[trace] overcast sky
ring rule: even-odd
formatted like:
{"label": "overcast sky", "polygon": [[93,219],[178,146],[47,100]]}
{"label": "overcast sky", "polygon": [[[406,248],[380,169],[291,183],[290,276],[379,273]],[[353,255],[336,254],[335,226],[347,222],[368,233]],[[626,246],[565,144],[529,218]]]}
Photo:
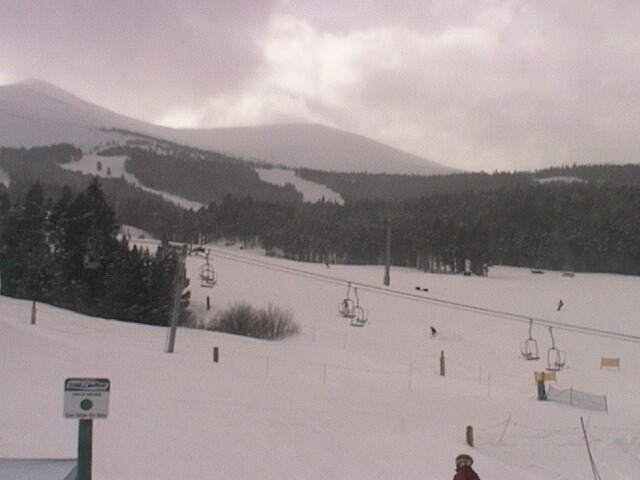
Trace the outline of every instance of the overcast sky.
{"label": "overcast sky", "polygon": [[531,170],[545,166],[579,163],[640,163],[640,3],[636,0],[524,0],[520,1],[402,0],[298,0],[82,0],[0,0],[0,85],[37,77],[111,110],[149,122],[178,127],[218,127],[290,122],[316,122],[357,133],[449,166],[473,170]]}

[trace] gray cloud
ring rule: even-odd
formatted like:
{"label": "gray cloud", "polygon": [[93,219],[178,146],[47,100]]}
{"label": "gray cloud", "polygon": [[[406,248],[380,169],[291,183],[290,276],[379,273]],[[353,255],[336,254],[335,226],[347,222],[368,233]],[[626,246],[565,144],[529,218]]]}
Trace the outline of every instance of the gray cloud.
{"label": "gray cloud", "polygon": [[280,121],[317,121],[359,133],[453,167],[476,169],[530,169],[559,164],[638,161],[638,121],[640,110],[640,35],[637,30],[640,8],[636,1],[554,0],[419,0],[334,2],[281,0],[191,1],[21,1],[0,0],[0,78],[38,77],[116,111],[149,121],[183,116],[202,127]]}
{"label": "gray cloud", "polygon": [[159,112],[173,102],[197,103],[207,96],[240,86],[262,62],[259,43],[273,5],[269,0],[240,0],[225,2],[196,1],[186,2],[158,1],[92,1],[82,2],[63,0],[53,2],[28,0],[17,2],[4,0],[0,5],[0,66],[16,77],[39,77],[95,100],[99,90],[104,99],[103,104],[136,110],[142,115],[150,110]]}
{"label": "gray cloud", "polygon": [[[635,28],[640,12],[634,3],[603,10],[587,2],[515,3],[505,8],[478,10],[474,21],[422,33],[430,37],[422,50],[408,48],[397,52],[401,66],[396,68],[370,67],[362,71],[362,81],[347,95],[354,103],[359,114],[337,122],[348,128],[361,130],[365,124],[373,131],[384,132],[389,124],[399,124],[387,137],[388,141],[441,162],[476,169],[528,169],[561,164],[611,162],[639,162],[637,132],[640,109],[640,89],[636,80],[640,72],[639,36]],[[429,47],[447,29],[479,28],[494,36],[484,45],[471,40],[442,48]]]}

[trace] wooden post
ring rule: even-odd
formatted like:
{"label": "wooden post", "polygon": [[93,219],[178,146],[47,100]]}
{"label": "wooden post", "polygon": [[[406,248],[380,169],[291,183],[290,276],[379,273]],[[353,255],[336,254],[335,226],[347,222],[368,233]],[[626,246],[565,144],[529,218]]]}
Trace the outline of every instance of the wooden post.
{"label": "wooden post", "polygon": [[213,361],[214,363],[218,363],[219,359],[219,348],[217,347],[213,347]]}
{"label": "wooden post", "polygon": [[36,323],[36,301],[34,300],[32,304],[31,315],[31,325],[35,325]]}
{"label": "wooden post", "polygon": [[207,296],[206,299],[206,310],[209,311],[210,309],[210,296]]}
{"label": "wooden post", "polygon": [[444,351],[441,351],[440,362],[440,374],[441,376],[445,376],[445,360]]}
{"label": "wooden post", "polygon": [[466,429],[466,441],[469,446],[472,447],[474,446],[473,431],[473,427],[471,426],[467,426]]}
{"label": "wooden post", "polygon": [[547,396],[546,391],[544,379],[544,372],[543,372],[539,375],[537,375],[537,382],[538,400],[542,401],[547,400]]}

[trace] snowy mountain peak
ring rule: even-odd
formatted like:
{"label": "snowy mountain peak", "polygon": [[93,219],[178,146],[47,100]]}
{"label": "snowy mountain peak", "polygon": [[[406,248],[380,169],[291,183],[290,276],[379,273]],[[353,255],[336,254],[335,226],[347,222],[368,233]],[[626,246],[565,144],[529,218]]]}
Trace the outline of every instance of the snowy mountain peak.
{"label": "snowy mountain peak", "polygon": [[108,142],[123,142],[123,135],[106,130],[125,130],[200,149],[221,152],[235,157],[256,160],[292,168],[306,168],[328,171],[431,175],[454,173],[456,170],[388,146],[364,136],[317,124],[293,124],[205,129],[177,129],[155,125],[124,116],[84,100],[45,81],[32,79],[17,84],[0,86],[0,146],[25,147],[65,142],[81,146],[86,149]]}

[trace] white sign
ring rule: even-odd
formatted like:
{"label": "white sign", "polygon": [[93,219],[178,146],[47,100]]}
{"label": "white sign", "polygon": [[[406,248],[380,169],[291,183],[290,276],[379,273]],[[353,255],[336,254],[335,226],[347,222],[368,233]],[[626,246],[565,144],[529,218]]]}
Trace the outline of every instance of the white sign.
{"label": "white sign", "polygon": [[108,416],[109,404],[110,380],[101,378],[67,378],[65,381],[64,394],[64,418],[83,419],[105,418]]}

